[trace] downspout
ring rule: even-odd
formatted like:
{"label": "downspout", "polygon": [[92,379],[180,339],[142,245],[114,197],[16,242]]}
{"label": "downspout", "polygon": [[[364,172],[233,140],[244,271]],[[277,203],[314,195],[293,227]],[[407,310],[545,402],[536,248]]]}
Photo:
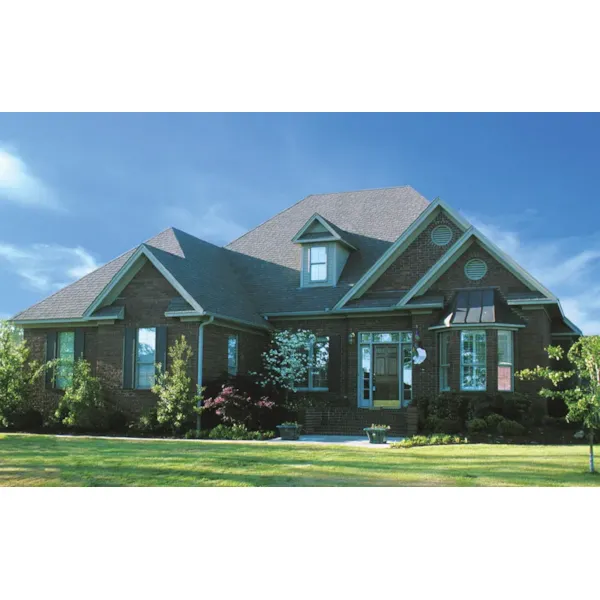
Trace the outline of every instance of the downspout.
{"label": "downspout", "polygon": [[[210,324],[216,319],[212,315],[208,320],[201,323],[198,330],[198,360],[197,383],[199,391],[202,387],[203,379],[203,358],[204,336],[204,327]],[[200,432],[201,424],[201,417],[199,413],[197,416],[197,431]],[[198,408],[202,407],[202,396],[198,401]]]}

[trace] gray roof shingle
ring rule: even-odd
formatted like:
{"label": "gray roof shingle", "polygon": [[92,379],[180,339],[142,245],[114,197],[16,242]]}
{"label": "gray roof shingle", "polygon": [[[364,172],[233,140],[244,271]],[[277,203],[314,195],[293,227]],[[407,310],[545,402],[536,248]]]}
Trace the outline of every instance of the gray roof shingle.
{"label": "gray roof shingle", "polygon": [[[144,243],[150,251],[205,311],[265,327],[269,326],[261,315],[267,313],[317,311],[331,309],[359,278],[426,208],[430,202],[409,186],[309,196],[222,248],[171,227]],[[323,217],[342,238],[357,249],[351,253],[340,280],[335,287],[299,288],[301,252],[292,239],[315,212]],[[137,249],[133,249],[15,316],[14,321],[80,318]]]}

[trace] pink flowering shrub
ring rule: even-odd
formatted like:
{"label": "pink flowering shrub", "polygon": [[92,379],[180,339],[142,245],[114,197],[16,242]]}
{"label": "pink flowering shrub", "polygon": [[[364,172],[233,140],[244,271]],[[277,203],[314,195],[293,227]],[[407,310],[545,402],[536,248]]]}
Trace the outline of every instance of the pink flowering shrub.
{"label": "pink flowering shrub", "polygon": [[203,403],[202,411],[213,411],[220,418],[223,423],[234,425],[245,425],[249,430],[260,429],[262,424],[269,413],[273,410],[275,403],[267,397],[262,397],[257,400],[253,399],[249,394],[244,393],[230,385],[225,385],[217,397],[208,399]]}

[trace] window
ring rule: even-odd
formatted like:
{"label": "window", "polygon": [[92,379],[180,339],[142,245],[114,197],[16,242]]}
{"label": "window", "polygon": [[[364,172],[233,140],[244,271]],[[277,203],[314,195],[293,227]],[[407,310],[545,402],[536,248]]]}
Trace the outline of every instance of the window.
{"label": "window", "polygon": [[307,390],[311,390],[328,391],[328,385],[329,346],[329,337],[317,337],[312,341],[307,349],[309,360],[309,367],[306,379],[300,383],[298,389]]}
{"label": "window", "polygon": [[309,249],[309,257],[310,281],[312,282],[327,281],[327,247],[323,246],[314,246]]}
{"label": "window", "polygon": [[135,376],[136,380],[135,384],[137,389],[149,389],[154,385],[155,379],[156,343],[156,328],[141,328],[137,330],[136,347],[136,356]]}
{"label": "window", "polygon": [[498,330],[498,391],[513,391],[513,386],[514,355],[513,348],[513,332],[508,330]]}
{"label": "window", "polygon": [[238,335],[228,335],[228,374],[233,376],[237,375],[238,369]]}
{"label": "window", "polygon": [[440,360],[439,385],[440,391],[446,391],[450,390],[449,379],[449,352],[450,332],[442,332],[439,336]]}
{"label": "window", "polygon": [[63,390],[71,383],[73,375],[73,365],[75,357],[75,336],[74,332],[60,332],[58,335],[57,357],[60,361],[57,367],[56,376],[56,388]]}
{"label": "window", "polygon": [[486,377],[486,331],[463,331],[461,333],[461,344],[460,353],[461,363],[460,368],[461,386],[461,390],[470,391],[485,391],[487,382]]}

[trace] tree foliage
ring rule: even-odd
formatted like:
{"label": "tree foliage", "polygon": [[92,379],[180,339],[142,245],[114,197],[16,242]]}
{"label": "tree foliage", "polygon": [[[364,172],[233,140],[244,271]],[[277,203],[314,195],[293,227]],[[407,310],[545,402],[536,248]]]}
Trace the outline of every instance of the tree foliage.
{"label": "tree foliage", "polygon": [[[545,398],[557,397],[563,399],[568,409],[566,420],[570,422],[580,423],[588,430],[590,446],[590,471],[594,472],[594,455],[593,451],[594,431],[600,427],[600,336],[585,336],[580,338],[569,350],[566,357],[573,368],[566,370],[538,366],[533,369],[526,369],[516,373],[517,377],[524,380],[531,380],[542,379],[548,381],[550,386],[541,388],[539,394]],[[560,361],[565,358],[565,353],[563,348],[559,346],[549,346],[546,350],[551,360]],[[561,389],[569,380],[575,380],[574,385]]]}
{"label": "tree foliage", "polygon": [[309,330],[298,329],[294,331],[286,330],[277,331],[273,335],[269,349],[262,354],[263,371],[259,378],[259,383],[265,387],[271,385],[289,391],[296,391],[300,384],[306,381],[310,369],[325,366],[317,363],[326,359],[319,353],[313,358],[308,351],[309,347],[316,342],[316,335]]}
{"label": "tree foliage", "polygon": [[42,376],[47,365],[30,360],[30,351],[22,336],[22,332],[7,322],[0,320],[0,426],[9,427],[14,424],[15,418],[20,411],[24,410],[24,403],[29,395],[36,380]]}
{"label": "tree foliage", "polygon": [[91,365],[86,359],[78,359],[72,365],[72,376],[68,377],[64,393],[60,399],[55,415],[59,423],[70,428],[95,432],[106,428],[108,410],[99,379],[92,374]]}
{"label": "tree foliage", "polygon": [[159,423],[169,428],[175,436],[194,426],[194,418],[199,412],[199,407],[202,397],[202,389],[198,388],[195,393],[192,384],[192,379],[189,374],[192,350],[183,334],[169,349],[169,369],[162,372],[159,365],[157,365],[156,383],[152,388],[153,393],[158,396],[157,407],[157,419]]}

